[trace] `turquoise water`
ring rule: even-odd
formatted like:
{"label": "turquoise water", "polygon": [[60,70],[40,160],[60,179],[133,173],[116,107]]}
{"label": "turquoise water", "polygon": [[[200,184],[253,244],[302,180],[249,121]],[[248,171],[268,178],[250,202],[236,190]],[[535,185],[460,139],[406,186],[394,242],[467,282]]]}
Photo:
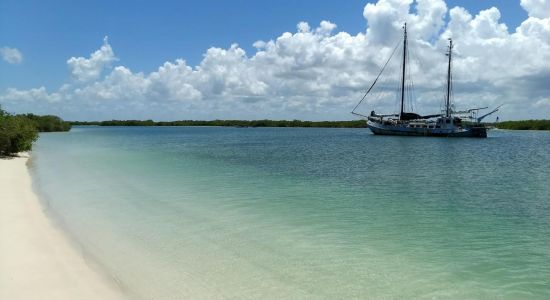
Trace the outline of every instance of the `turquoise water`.
{"label": "turquoise water", "polygon": [[550,132],[491,131],[488,139],[409,138],[373,136],[365,129],[234,128],[187,128],[77,127],[68,133],[42,134],[35,148],[31,169],[36,188],[51,214],[106,271],[117,279],[131,298],[157,299],[221,298],[244,299],[364,298],[377,299],[441,298],[448,299],[550,299]]}

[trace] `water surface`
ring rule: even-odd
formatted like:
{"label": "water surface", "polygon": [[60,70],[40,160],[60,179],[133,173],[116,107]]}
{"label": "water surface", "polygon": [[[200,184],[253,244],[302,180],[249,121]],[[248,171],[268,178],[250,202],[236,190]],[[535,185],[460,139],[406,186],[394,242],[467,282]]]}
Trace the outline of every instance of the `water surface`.
{"label": "water surface", "polygon": [[221,298],[245,299],[362,298],[447,298],[549,299],[550,292],[550,132],[491,131],[488,139],[415,138],[375,136],[365,129],[165,127],[76,127],[69,133],[43,134],[34,149],[32,171],[36,188],[52,214],[76,239],[89,254],[115,276],[132,296],[148,299]]}

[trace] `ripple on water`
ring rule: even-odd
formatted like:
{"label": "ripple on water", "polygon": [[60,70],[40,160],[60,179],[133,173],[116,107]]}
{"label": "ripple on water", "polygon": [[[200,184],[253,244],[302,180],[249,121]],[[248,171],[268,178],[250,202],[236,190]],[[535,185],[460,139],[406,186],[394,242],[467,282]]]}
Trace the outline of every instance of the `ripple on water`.
{"label": "ripple on water", "polygon": [[545,299],[550,297],[550,157],[550,133],[494,131],[488,139],[443,139],[384,137],[372,136],[364,129],[212,128],[108,128],[78,127],[66,135],[42,135],[36,146],[33,173],[37,189],[49,202],[55,213],[89,251],[133,292],[146,298],[165,299],[196,298],[368,298]]}

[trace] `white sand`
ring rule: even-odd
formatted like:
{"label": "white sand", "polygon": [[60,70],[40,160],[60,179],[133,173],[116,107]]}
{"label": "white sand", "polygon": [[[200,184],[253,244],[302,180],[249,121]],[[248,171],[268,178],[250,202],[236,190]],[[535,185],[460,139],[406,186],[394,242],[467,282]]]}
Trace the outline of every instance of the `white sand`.
{"label": "white sand", "polygon": [[93,270],[81,254],[69,241],[62,231],[56,228],[44,213],[40,203],[36,196],[32,191],[30,175],[26,164],[28,157],[20,157],[11,159],[0,159],[0,299],[53,299],[123,299],[123,294],[113,281]]}

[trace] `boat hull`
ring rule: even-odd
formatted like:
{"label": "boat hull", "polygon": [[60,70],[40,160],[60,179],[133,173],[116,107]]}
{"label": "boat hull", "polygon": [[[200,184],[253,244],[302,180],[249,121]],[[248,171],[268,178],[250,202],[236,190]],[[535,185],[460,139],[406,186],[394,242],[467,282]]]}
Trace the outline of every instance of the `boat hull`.
{"label": "boat hull", "polygon": [[477,127],[458,128],[458,127],[448,129],[432,128],[412,128],[402,125],[386,125],[369,121],[367,124],[369,129],[376,135],[386,135],[409,136],[419,136],[442,137],[464,137],[487,138],[487,129],[481,126]]}

